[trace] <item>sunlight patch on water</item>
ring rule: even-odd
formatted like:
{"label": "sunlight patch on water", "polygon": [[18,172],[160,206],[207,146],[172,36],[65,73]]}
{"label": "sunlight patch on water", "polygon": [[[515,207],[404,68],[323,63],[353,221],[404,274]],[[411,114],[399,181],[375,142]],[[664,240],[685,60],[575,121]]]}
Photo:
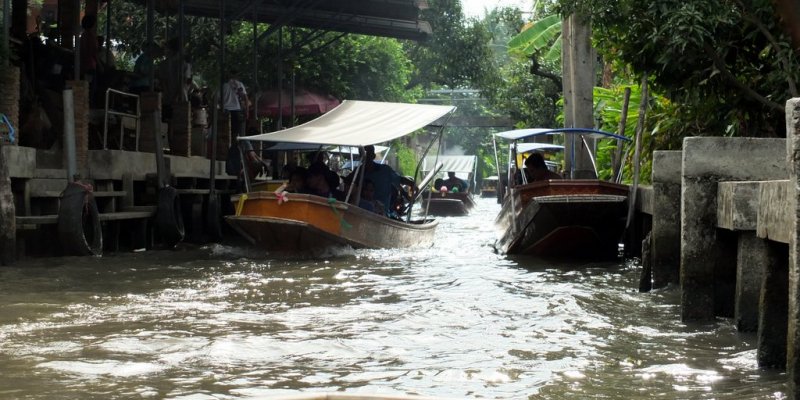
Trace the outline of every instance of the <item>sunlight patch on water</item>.
{"label": "sunlight patch on water", "polygon": [[51,361],[38,364],[38,368],[45,368],[82,376],[90,375],[101,376],[110,376],[126,378],[141,375],[153,374],[165,370],[166,366],[157,364],[137,362],[127,362],[106,360],[108,361]]}

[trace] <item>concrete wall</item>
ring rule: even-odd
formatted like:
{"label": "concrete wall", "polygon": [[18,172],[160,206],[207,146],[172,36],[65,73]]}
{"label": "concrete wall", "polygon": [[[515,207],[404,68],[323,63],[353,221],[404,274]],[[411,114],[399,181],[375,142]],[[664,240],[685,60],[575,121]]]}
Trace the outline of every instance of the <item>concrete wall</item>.
{"label": "concrete wall", "polygon": [[800,98],[795,98],[788,101],[786,105],[787,142],[786,147],[786,159],[789,169],[789,177],[791,189],[788,203],[791,211],[789,218],[791,222],[789,251],[788,274],[788,294],[789,302],[788,306],[787,351],[787,371],[789,378],[790,394],[791,398],[796,398],[800,387],[800,331],[798,322],[800,321],[800,275],[798,238],[800,238],[800,226],[797,221],[800,216],[798,196],[800,196],[800,139]]}
{"label": "concrete wall", "polygon": [[652,276],[654,288],[661,288],[671,284],[679,284],[680,248],[681,171],[682,151],[654,151],[653,156],[653,165],[652,180],[653,184],[651,249],[652,255]]}
{"label": "concrete wall", "polygon": [[782,139],[698,137],[684,138],[682,161],[680,280],[682,291],[682,320],[712,320],[726,300],[718,297],[726,295],[727,291],[720,289],[726,279],[717,279],[723,277],[735,277],[736,255],[724,250],[737,247],[725,241],[728,236],[719,234],[717,230],[717,184],[721,181],[738,181],[784,179],[789,175],[783,156],[786,142]]}
{"label": "concrete wall", "polygon": [[[92,179],[119,179],[124,174],[130,174],[134,180],[143,180],[147,174],[152,174],[156,173],[155,153],[132,152],[115,150],[91,150],[89,154],[91,173]],[[170,166],[170,170],[173,175],[205,179],[210,175],[210,161],[203,157],[192,157],[164,156]],[[217,161],[217,175],[224,175],[224,161]]]}
{"label": "concrete wall", "polygon": [[13,146],[0,146],[0,151],[3,151],[4,159],[7,163],[9,168],[9,176],[15,178],[33,178],[36,165],[36,149],[27,147]]}

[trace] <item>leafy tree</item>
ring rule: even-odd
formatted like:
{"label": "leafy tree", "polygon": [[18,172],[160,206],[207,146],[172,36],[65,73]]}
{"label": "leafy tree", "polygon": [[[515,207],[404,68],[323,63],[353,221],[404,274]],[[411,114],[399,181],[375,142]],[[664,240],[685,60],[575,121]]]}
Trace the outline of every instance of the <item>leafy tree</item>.
{"label": "leafy tree", "polygon": [[422,11],[422,18],[430,23],[434,33],[428,41],[407,43],[407,52],[414,65],[413,75],[407,87],[412,88],[419,85],[426,89],[434,87],[465,88],[481,86],[497,79],[492,50],[488,45],[492,37],[484,25],[475,20],[465,20],[461,7],[460,0],[429,0],[430,8]]}
{"label": "leafy tree", "polygon": [[[283,87],[288,89],[291,75],[294,70],[296,86],[314,89],[342,98],[391,101],[409,101],[421,92],[405,90],[413,67],[404,53],[403,45],[398,40],[360,35],[343,35],[332,31],[317,36],[308,30],[299,28],[284,28],[259,40],[257,52],[253,46],[253,26],[250,22],[234,21],[228,24],[225,35],[227,71],[235,69],[249,88],[264,88],[277,87],[277,64],[282,63]],[[201,80],[213,87],[218,86],[219,21],[212,18],[187,17],[185,22],[187,42],[186,53],[193,61],[196,73],[200,74]],[[128,55],[130,61],[137,56],[143,43],[142,34],[145,30],[145,8],[137,4],[123,1],[114,3],[112,27],[113,37],[118,43],[116,50]],[[155,30],[154,37],[158,44],[177,36],[177,24],[175,16],[167,16],[157,13],[154,26],[169,28]],[[268,24],[257,24],[257,35],[262,36],[268,28]],[[259,76],[257,80],[251,75],[257,59]],[[279,36],[284,44],[279,46]],[[254,50],[258,56],[254,59]]]}
{"label": "leafy tree", "polygon": [[786,99],[797,94],[796,82],[800,75],[797,56],[792,49],[769,0],[666,0],[654,2],[631,0],[561,0],[562,13],[578,12],[591,18],[595,44],[606,59],[613,59],[631,66],[636,73],[648,71],[656,88],[674,102],[684,105],[683,110],[690,113],[680,118],[701,122],[694,134],[758,136],[784,136],[783,105]]}

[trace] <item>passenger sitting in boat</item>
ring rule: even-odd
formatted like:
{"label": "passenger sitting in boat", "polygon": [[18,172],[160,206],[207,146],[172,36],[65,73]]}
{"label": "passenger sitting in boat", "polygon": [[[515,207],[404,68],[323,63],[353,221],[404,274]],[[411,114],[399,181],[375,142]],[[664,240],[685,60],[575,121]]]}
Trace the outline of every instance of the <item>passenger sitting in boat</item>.
{"label": "passenger sitting in boat", "polygon": [[448,172],[448,179],[443,181],[443,185],[447,186],[448,190],[452,192],[464,192],[468,189],[468,184],[463,180],[455,176],[455,172],[450,171],[452,172]]}
{"label": "passenger sitting in boat", "polygon": [[340,184],[340,177],[336,172],[331,170],[327,163],[328,161],[328,157],[327,152],[322,151],[318,151],[310,154],[308,161],[310,162],[309,169],[320,169],[324,171],[326,179],[328,183],[331,188],[339,188]]}
{"label": "passenger sitting in boat", "polygon": [[[391,215],[391,204],[393,189],[403,184],[413,186],[414,184],[413,180],[399,176],[390,166],[374,162],[375,156],[374,146],[369,145],[364,147],[364,154],[362,159],[364,160],[364,180],[368,179],[374,183],[374,195],[375,199],[384,205],[384,215]],[[356,175],[352,174],[347,177],[351,180]]]}
{"label": "passenger sitting in boat", "polygon": [[374,184],[371,180],[365,179],[362,186],[359,204],[359,207],[369,211],[375,212],[381,214],[383,209],[385,208],[383,204],[378,201],[374,199]]}
{"label": "passenger sitting in boat", "polygon": [[436,191],[440,191],[441,189],[444,185],[444,179],[438,178],[434,181],[433,188],[433,190]]}
{"label": "passenger sitting in boat", "polygon": [[528,182],[545,180],[556,179],[562,179],[561,175],[548,169],[542,154],[534,151],[525,161],[526,168],[525,172]]}
{"label": "passenger sitting in boat", "polygon": [[294,193],[303,193],[305,190],[305,183],[307,176],[307,170],[302,167],[296,167],[291,173],[289,177],[289,181],[285,189],[287,192]]}
{"label": "passenger sitting in boat", "polygon": [[334,198],[339,201],[345,201],[345,194],[337,188],[330,186],[324,169],[317,167],[309,169],[306,181],[306,193],[326,198]]}

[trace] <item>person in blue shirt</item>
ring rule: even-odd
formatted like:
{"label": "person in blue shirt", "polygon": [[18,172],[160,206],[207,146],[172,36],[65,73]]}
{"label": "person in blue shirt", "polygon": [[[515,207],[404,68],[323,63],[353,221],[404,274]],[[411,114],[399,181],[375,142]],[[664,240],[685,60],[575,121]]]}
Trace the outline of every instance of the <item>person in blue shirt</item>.
{"label": "person in blue shirt", "polygon": [[392,210],[392,193],[396,191],[401,185],[408,185],[414,188],[414,182],[406,177],[402,177],[398,174],[389,166],[375,162],[375,153],[374,146],[370,145],[364,147],[363,166],[364,164],[364,179],[371,181],[374,186],[374,199],[384,205],[384,215],[391,216]]}

